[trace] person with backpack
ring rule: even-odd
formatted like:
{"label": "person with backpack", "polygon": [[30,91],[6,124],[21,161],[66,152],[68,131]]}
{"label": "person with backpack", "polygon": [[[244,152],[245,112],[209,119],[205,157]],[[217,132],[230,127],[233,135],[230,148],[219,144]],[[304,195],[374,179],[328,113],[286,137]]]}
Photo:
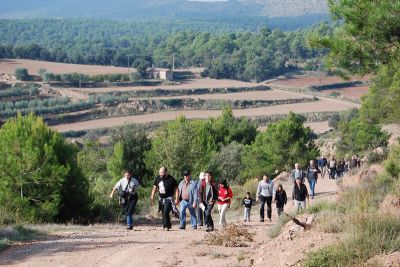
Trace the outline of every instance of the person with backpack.
{"label": "person with backpack", "polygon": [[292,171],[291,173],[291,177],[294,185],[297,178],[301,178],[300,179],[303,183],[305,178],[306,178],[306,174],[305,173],[301,168],[301,167],[300,163],[295,163],[295,167]]}
{"label": "person with backpack", "polygon": [[[176,206],[179,202],[179,195],[178,184],[173,176],[169,175],[166,167],[161,167],[159,171],[159,175],[155,178],[153,188],[151,194],[150,200],[152,205],[154,205],[154,197],[156,192],[159,191],[159,210],[162,211],[162,215],[163,229],[168,231],[171,229],[170,212],[173,211],[179,214],[179,211],[176,210]],[[174,200],[174,195],[175,197],[175,203]]]}
{"label": "person with backpack", "polygon": [[287,203],[287,196],[285,191],[283,188],[282,184],[279,184],[276,191],[275,195],[275,199],[278,216],[280,216],[284,211],[284,205],[288,204]]}
{"label": "person with backpack", "polygon": [[201,185],[199,195],[200,193],[200,202],[202,202],[198,205],[202,205],[201,209],[204,209],[204,214],[205,224],[207,228],[206,229],[207,232],[215,230],[214,229],[214,223],[212,217],[212,211],[215,203],[218,197],[218,191],[213,180],[212,174],[210,171],[206,171],[208,172],[205,172],[205,182],[204,186],[202,186]]}
{"label": "person with backpack", "polygon": [[274,183],[269,178],[267,175],[264,175],[262,180],[259,183],[257,189],[256,197],[256,201],[260,200],[260,222],[264,222],[265,203],[267,203],[267,215],[269,222],[271,222],[272,208],[271,206],[273,198],[275,197],[275,192]]}
{"label": "person with backpack", "polygon": [[132,177],[132,174],[130,170],[124,170],[124,177],[119,180],[115,185],[112,190],[110,194],[110,198],[113,198],[114,192],[118,190],[119,202],[123,212],[127,219],[127,229],[132,231],[133,227],[133,215],[138,199],[137,190],[139,186],[139,182],[136,178]]}
{"label": "person with backpack", "polygon": [[315,191],[315,186],[317,182],[318,177],[318,173],[320,173],[321,172],[315,163],[315,161],[313,160],[311,160],[306,172],[307,177],[310,188],[311,194],[311,198],[314,199]]}
{"label": "person with backpack", "polygon": [[190,171],[185,170],[183,173],[184,179],[179,183],[178,187],[179,191],[180,211],[180,229],[186,229],[186,209],[189,210],[192,229],[197,229],[196,209],[198,205],[198,191],[197,182],[192,180],[190,175]]}
{"label": "person with backpack", "polygon": [[225,227],[226,225],[226,220],[225,215],[226,211],[230,206],[231,200],[233,197],[233,193],[231,189],[228,185],[226,180],[222,180],[219,184],[218,197],[218,202],[217,200],[218,208],[218,209],[220,216],[219,224]]}
{"label": "person with backpack", "polygon": [[243,198],[242,204],[244,208],[244,222],[250,222],[251,206],[252,208],[253,202],[253,198],[251,196],[250,192],[247,192],[245,198]]}

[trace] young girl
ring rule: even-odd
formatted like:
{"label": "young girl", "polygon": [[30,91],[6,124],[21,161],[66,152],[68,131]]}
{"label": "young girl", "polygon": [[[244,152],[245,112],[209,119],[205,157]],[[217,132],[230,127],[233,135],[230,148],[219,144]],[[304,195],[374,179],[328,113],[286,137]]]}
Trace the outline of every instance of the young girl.
{"label": "young girl", "polygon": [[219,224],[223,226],[226,226],[226,221],[225,217],[226,209],[229,208],[233,194],[231,189],[228,185],[226,180],[222,180],[219,184],[218,199],[218,210],[220,214],[220,217]]}
{"label": "young girl", "polygon": [[283,188],[282,184],[279,184],[276,192],[275,197],[276,204],[278,215],[279,216],[283,213],[284,209],[284,206],[287,202],[287,196],[285,190],[283,190]]}

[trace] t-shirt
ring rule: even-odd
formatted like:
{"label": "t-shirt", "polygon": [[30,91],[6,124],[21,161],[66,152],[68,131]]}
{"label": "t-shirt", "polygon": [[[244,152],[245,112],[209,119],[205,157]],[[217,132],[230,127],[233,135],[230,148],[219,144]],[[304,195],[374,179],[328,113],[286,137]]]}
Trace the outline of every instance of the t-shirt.
{"label": "t-shirt", "polygon": [[165,179],[161,179],[160,175],[156,177],[154,183],[154,187],[155,185],[158,189],[160,197],[163,198],[173,197],[175,192],[175,190],[178,186],[178,184],[174,177],[173,177],[170,175],[168,175]]}
{"label": "t-shirt", "polygon": [[251,198],[247,198],[247,197],[243,199],[243,205],[247,208],[251,208],[253,203],[253,198],[249,197]]}

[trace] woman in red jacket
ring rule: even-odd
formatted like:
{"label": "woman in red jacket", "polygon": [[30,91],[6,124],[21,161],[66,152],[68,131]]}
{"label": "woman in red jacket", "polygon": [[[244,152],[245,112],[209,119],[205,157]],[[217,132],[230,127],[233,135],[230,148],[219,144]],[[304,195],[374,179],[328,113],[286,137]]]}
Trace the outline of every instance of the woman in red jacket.
{"label": "woman in red jacket", "polygon": [[229,208],[233,195],[232,191],[228,185],[226,180],[222,180],[219,184],[218,199],[217,204],[218,202],[218,209],[220,216],[219,224],[223,226],[226,226],[226,221],[225,217],[226,209]]}

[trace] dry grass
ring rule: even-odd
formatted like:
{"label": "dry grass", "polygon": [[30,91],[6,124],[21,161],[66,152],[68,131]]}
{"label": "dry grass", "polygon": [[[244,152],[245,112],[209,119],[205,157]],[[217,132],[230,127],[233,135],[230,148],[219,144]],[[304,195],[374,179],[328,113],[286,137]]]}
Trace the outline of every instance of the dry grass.
{"label": "dry grass", "polygon": [[226,226],[222,231],[216,231],[205,238],[206,244],[213,245],[229,247],[247,247],[246,242],[252,242],[254,234],[249,232],[245,227],[239,225],[231,224]]}

